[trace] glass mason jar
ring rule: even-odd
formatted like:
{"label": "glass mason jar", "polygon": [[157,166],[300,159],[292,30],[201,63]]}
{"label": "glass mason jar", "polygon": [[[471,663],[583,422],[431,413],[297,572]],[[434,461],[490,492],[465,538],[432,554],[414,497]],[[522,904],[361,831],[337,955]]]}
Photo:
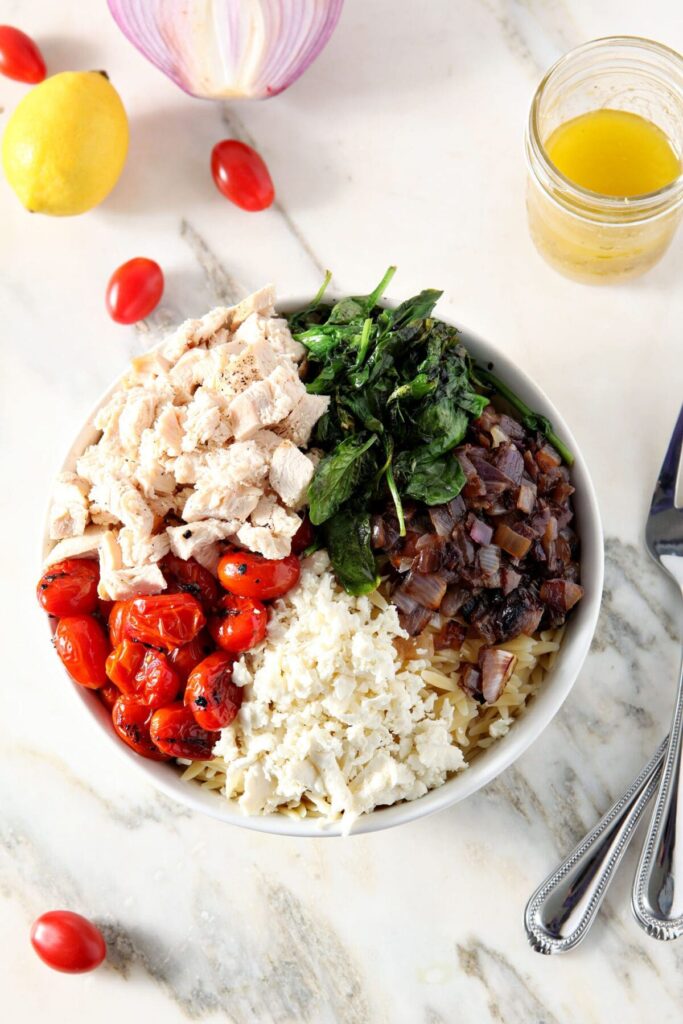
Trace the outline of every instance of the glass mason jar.
{"label": "glass mason jar", "polygon": [[683,174],[656,192],[629,198],[605,196],[575,185],[554,166],[544,148],[544,143],[558,126],[582,114],[604,107],[642,115],[664,131],[680,159],[683,154],[683,56],[665,46],[639,37],[609,37],[590,42],[569,52],[550,69],[540,84],[532,102],[526,134],[526,151],[528,167],[527,210],[532,239],[540,252],[555,268],[574,279],[597,282],[633,277],[655,265],[670,244],[683,210]]}

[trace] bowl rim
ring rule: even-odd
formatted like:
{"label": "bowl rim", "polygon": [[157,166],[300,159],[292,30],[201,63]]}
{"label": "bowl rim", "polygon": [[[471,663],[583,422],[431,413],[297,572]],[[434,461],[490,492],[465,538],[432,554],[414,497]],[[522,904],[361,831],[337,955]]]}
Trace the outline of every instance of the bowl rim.
{"label": "bowl rim", "polygon": [[[563,416],[536,382],[502,351],[447,315],[438,314],[440,319],[458,329],[466,347],[486,363],[493,363],[499,376],[511,382],[523,398],[530,398],[532,407],[548,416],[575,456],[571,477],[577,483],[575,501],[580,506],[581,578],[586,593],[569,623],[556,664],[549,670],[541,689],[511,726],[509,731],[479,755],[473,764],[415,800],[401,802],[363,814],[355,821],[349,834],[340,820],[329,823],[313,818],[299,818],[280,813],[258,816],[243,815],[236,803],[220,797],[216,792],[183,780],[177,766],[145,759],[121,742],[113,730],[109,713],[93,691],[76,684],[62,667],[69,683],[68,689],[87,718],[94,723],[116,752],[136,768],[157,790],[190,809],[233,825],[268,834],[300,838],[327,838],[366,834],[406,824],[452,806],[488,785],[522,756],[553,720],[571,691],[588,653],[598,620],[604,576],[604,552],[603,531],[597,498],[587,462]],[[92,425],[94,416],[119,386],[125,370],[92,407],[57,472],[73,469],[77,457],[98,433]],[[295,295],[276,300],[276,310],[282,314],[293,313],[310,303],[311,295]],[[50,502],[48,497],[42,544],[43,559],[50,548],[48,521]],[[403,300],[385,297],[379,305],[393,307]],[[330,289],[325,298],[336,299],[336,293]],[[47,619],[53,633],[55,620]],[[149,350],[163,344],[163,338]]]}

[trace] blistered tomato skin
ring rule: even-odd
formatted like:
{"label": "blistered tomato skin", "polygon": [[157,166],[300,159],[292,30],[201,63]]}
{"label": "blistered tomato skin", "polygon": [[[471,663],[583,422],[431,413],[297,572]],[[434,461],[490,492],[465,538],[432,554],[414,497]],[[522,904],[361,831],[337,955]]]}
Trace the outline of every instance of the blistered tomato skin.
{"label": "blistered tomato skin", "polygon": [[35,42],[21,30],[9,25],[0,25],[0,73],[14,80],[29,84],[38,84],[46,78],[46,66],[43,56]]}
{"label": "blistered tomato skin", "polygon": [[86,688],[96,689],[108,683],[105,667],[109,649],[109,643],[103,628],[95,618],[85,615],[62,617],[57,626],[53,640],[55,648],[66,669],[75,681]]}
{"label": "blistered tomato skin", "polygon": [[124,639],[112,650],[107,659],[105,668],[109,680],[124,694],[132,695],[135,691],[135,677],[141,666],[146,650],[144,646],[131,640]]}
{"label": "blistered tomato skin", "polygon": [[228,594],[222,598],[219,613],[210,618],[208,626],[209,631],[215,642],[222,650],[232,654],[238,654],[250,649],[263,640],[266,634],[268,614],[265,605],[255,599]]}
{"label": "blistered tomato skin", "polygon": [[223,587],[231,593],[243,597],[255,598],[264,601],[282,596],[295,586],[299,579],[301,570],[299,558],[294,554],[278,560],[267,559],[257,554],[243,551],[230,551],[221,558],[218,565],[218,577]]}
{"label": "blistered tomato skin", "polygon": [[117,699],[122,695],[119,690],[112,682],[108,682],[98,690],[98,694],[102,702],[109,711],[112,711]]}
{"label": "blistered tomato skin", "polygon": [[132,599],[125,613],[124,635],[129,639],[136,640],[167,651],[188,643],[196,636],[205,624],[206,619],[200,603],[196,598],[186,593],[148,596]]}
{"label": "blistered tomato skin", "polygon": [[214,651],[214,644],[208,631],[204,629],[190,642],[171,651],[169,655],[169,661],[183,683],[185,683],[193,669],[210,654]]}
{"label": "blistered tomato skin", "polygon": [[115,322],[122,324],[132,324],[144,319],[156,308],[162,296],[164,288],[164,276],[160,266],[153,260],[143,257],[136,257],[119,266],[110,279],[106,293],[106,304],[109,314]]}
{"label": "blistered tomato skin", "polygon": [[125,626],[129,609],[130,601],[116,601],[109,614],[108,621],[109,634],[111,643],[114,648],[118,646],[125,638]]}
{"label": "blistered tomato skin", "polygon": [[193,670],[189,677],[184,698],[185,706],[190,709],[199,725],[208,730],[218,730],[227,726],[234,720],[241,705],[243,692],[241,687],[232,682],[233,659],[225,652],[216,652],[208,657]]}
{"label": "blistered tomato skin", "polygon": [[162,753],[174,758],[184,758],[190,760],[208,760],[213,758],[212,750],[219,737],[219,733],[208,731],[200,726],[195,719],[190,709],[185,707],[181,702],[158,710],[153,713],[150,725],[150,734],[152,741]]}
{"label": "blistered tomato skin", "polygon": [[60,617],[82,614],[92,614],[98,607],[97,587],[99,580],[99,566],[97,561],[86,559],[68,559],[51,565],[45,572],[38,583],[36,594],[40,605],[48,614]]}
{"label": "blistered tomato skin", "polygon": [[150,736],[150,728],[152,717],[156,711],[135,698],[121,695],[116,701],[112,711],[112,720],[114,728],[120,738],[138,754],[151,760],[162,761],[167,759],[165,754],[155,745]]}
{"label": "blistered tomato skin", "polygon": [[38,956],[51,968],[64,973],[82,973],[90,971],[98,967],[106,957],[106,944],[102,934],[96,926],[80,915],[70,911],[59,910],[47,912],[39,917],[33,924],[30,936],[33,947]]}
{"label": "blistered tomato skin", "polygon": [[194,559],[181,559],[170,553],[161,561],[160,566],[162,572],[167,581],[167,588],[165,593],[187,593],[198,599],[206,612],[211,612],[217,605],[222,592],[214,576]]}
{"label": "blistered tomato skin", "polygon": [[234,140],[223,140],[214,146],[211,156],[211,169],[214,181],[220,192],[232,202],[244,210],[252,212],[263,210],[271,205],[275,197],[275,192],[272,180],[266,164],[256,151],[244,143]]}

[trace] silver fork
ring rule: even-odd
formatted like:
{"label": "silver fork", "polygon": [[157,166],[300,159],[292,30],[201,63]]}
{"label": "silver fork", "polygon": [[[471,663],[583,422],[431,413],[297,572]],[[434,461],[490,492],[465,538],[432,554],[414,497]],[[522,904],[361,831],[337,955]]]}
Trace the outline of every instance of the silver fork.
{"label": "silver fork", "polygon": [[[681,788],[681,771],[683,708],[683,665],[682,661],[668,744],[654,809],[635,878],[633,892],[633,909],[638,922],[650,936],[663,940],[675,939],[683,933],[683,841],[676,831],[683,826],[683,792]],[[681,453],[683,446],[683,410],[682,406],[656,485],[646,528],[646,542],[650,554],[677,585],[683,597],[683,484],[681,480]]]}

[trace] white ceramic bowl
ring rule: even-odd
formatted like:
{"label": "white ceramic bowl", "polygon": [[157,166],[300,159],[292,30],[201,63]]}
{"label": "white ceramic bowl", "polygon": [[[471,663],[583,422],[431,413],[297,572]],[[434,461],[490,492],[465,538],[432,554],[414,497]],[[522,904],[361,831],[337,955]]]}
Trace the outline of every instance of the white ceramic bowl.
{"label": "white ceramic bowl", "polygon": [[[598,618],[603,581],[603,534],[595,492],[585,460],[562,416],[542,390],[501,352],[461,327],[463,341],[478,362],[494,364],[497,375],[507,382],[532,409],[547,416],[576,457],[571,477],[576,488],[575,507],[582,548],[581,567],[585,596],[571,616],[556,664],[548,673],[541,689],[514,723],[507,734],[481,753],[470,767],[417,800],[377,810],[360,818],[353,828],[353,834],[373,832],[411,821],[455,804],[483,787],[517,760],[551,722],[572,688],[588,652]],[[181,781],[179,770],[170,764],[147,760],[134,753],[114,734],[109,714],[94,693],[74,683],[67,674],[67,687],[103,737],[155,787],[186,806],[229,823],[273,834],[307,837],[341,836],[340,824],[322,826],[313,819],[297,819],[282,815],[244,816],[236,804],[194,783]],[[98,438],[92,424],[95,412],[107,401],[118,384],[114,384],[96,405],[77,437],[61,468],[72,471],[81,452]],[[309,303],[310,297],[279,302],[281,312],[295,311]],[[50,545],[45,534],[44,550]]]}

